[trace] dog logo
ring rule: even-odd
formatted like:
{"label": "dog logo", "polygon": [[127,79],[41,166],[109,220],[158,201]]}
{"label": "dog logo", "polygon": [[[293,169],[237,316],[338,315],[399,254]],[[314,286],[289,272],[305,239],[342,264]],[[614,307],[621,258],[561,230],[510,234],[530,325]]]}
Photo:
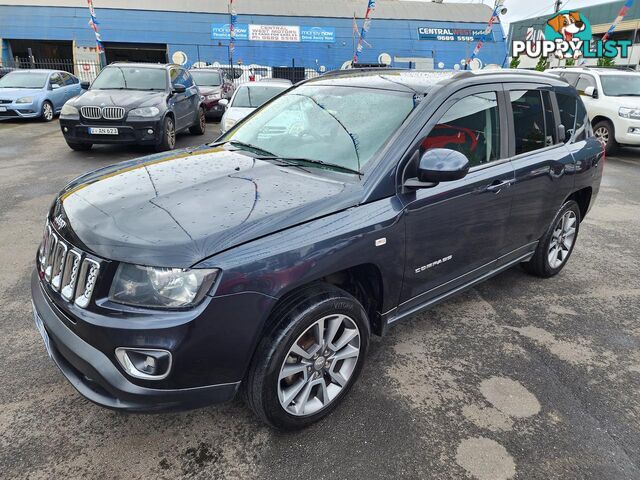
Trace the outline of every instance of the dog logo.
{"label": "dog logo", "polygon": [[585,22],[581,18],[579,11],[571,11],[566,13],[561,13],[553,17],[547,21],[547,25],[563,37],[564,40],[568,42],[572,40],[578,33],[583,32],[586,28]]}

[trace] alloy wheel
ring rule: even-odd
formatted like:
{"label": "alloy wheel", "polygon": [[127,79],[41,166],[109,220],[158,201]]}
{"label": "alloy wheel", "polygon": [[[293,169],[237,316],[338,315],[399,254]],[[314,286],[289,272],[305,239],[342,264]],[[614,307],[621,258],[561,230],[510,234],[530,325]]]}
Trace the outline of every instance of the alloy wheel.
{"label": "alloy wheel", "polygon": [[326,316],[318,320],[301,334],[290,348],[281,367],[278,379],[278,397],[281,405],[286,412],[295,416],[305,416],[314,414],[331,404],[343,389],[348,385],[357,364],[360,352],[360,331],[355,321],[346,315],[336,314]]}
{"label": "alloy wheel", "polygon": [[175,146],[176,140],[176,135],[174,126],[173,121],[169,118],[168,120],[167,118],[166,129],[166,136],[168,145],[172,148]]}
{"label": "alloy wheel", "polygon": [[551,268],[556,269],[563,265],[567,258],[575,241],[577,217],[574,211],[569,210],[559,219],[554,229],[549,246],[548,255],[548,261]]}
{"label": "alloy wheel", "polygon": [[594,134],[596,138],[606,145],[609,141],[609,131],[607,127],[601,126],[595,130]]}
{"label": "alloy wheel", "polygon": [[44,103],[43,106],[43,116],[46,121],[49,121],[53,119],[53,110],[52,106],[48,103]]}

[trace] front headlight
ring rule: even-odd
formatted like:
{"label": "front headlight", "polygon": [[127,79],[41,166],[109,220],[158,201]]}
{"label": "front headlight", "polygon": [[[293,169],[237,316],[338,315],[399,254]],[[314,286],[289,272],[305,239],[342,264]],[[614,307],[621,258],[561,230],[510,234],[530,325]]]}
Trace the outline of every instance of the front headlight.
{"label": "front headlight", "polygon": [[181,308],[194,306],[200,303],[211,288],[219,273],[219,269],[190,269],[145,267],[131,264],[121,263],[118,268],[109,293],[109,299],[115,302],[135,306],[156,308],[160,307],[171,308]]}
{"label": "front headlight", "polygon": [[225,119],[224,124],[224,130],[227,131],[231,129],[237,122],[236,120],[230,119]]}
{"label": "front headlight", "polygon": [[207,95],[206,98],[208,100],[215,100],[220,99],[221,96],[220,93],[212,93],[214,94]]}
{"label": "front headlight", "polygon": [[624,117],[622,118],[640,119],[640,109],[631,107],[620,107],[619,110],[619,116]]}
{"label": "front headlight", "polygon": [[129,112],[129,116],[143,117],[147,118],[152,117],[159,115],[160,111],[157,107],[142,107],[134,109]]}
{"label": "front headlight", "polygon": [[76,118],[79,114],[79,112],[77,108],[67,103],[65,103],[62,108],[61,112],[61,116],[76,116]]}
{"label": "front headlight", "polygon": [[33,97],[29,97],[22,97],[16,100],[15,104],[28,104],[33,103]]}

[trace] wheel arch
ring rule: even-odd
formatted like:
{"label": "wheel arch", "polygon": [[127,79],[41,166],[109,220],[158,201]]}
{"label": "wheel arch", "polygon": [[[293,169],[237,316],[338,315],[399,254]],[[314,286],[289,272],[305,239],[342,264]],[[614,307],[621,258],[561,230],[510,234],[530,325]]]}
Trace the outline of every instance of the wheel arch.
{"label": "wheel arch", "polygon": [[598,122],[603,121],[605,121],[609,122],[612,126],[613,128],[613,123],[611,119],[608,117],[604,115],[598,114],[600,115],[596,115],[591,121],[592,126],[595,126]]}
{"label": "wheel arch", "polygon": [[580,220],[582,221],[588,213],[590,206],[593,193],[593,190],[591,186],[588,186],[574,192],[566,198],[565,202],[572,200],[577,202],[580,209]]}

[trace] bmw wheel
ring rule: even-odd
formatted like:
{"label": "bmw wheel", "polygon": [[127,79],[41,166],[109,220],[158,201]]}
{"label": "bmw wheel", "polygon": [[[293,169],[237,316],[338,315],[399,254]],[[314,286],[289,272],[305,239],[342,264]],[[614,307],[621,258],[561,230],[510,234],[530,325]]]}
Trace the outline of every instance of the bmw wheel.
{"label": "bmw wheel", "polygon": [[53,120],[54,116],[54,112],[53,105],[48,101],[44,101],[42,105],[41,112],[41,119],[46,122],[49,122]]}
{"label": "bmw wheel", "polygon": [[171,116],[166,116],[163,123],[162,137],[160,143],[156,147],[156,151],[163,151],[172,150],[175,148],[176,140],[176,135],[175,124]]}
{"label": "bmw wheel", "polygon": [[206,130],[206,116],[204,108],[200,107],[198,111],[198,119],[196,123],[189,129],[191,134],[198,135],[203,135]]}
{"label": "bmw wheel", "polygon": [[353,385],[361,372],[369,343],[370,328],[367,316],[361,304],[347,292],[330,285],[319,285],[307,289],[288,301],[276,312],[277,326],[271,335],[266,336],[258,348],[244,386],[245,399],[252,410],[264,421],[274,427],[285,430],[293,430],[303,428],[325,417],[337,406]]}

